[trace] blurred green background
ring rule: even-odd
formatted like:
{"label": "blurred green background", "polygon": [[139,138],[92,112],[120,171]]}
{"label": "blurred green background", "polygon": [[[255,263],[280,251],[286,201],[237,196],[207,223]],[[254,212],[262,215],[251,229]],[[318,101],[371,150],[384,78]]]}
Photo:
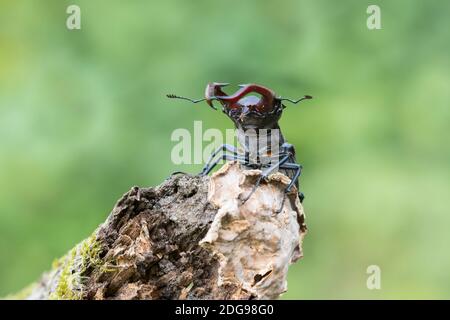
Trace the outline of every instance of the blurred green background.
{"label": "blurred green background", "polygon": [[[200,166],[175,166],[170,160],[172,130],[179,128],[193,129],[193,120],[202,120],[204,128],[232,128],[232,123],[220,112],[214,112],[205,104],[194,105],[171,101],[164,96],[170,92],[200,98],[207,82],[222,81],[234,84],[256,82],[272,88],[280,95],[294,97],[310,94],[316,98],[304,104],[288,106],[281,121],[284,134],[297,148],[298,159],[304,166],[302,181],[309,232],[304,243],[305,258],[290,268],[286,299],[333,298],[450,298],[450,22],[450,2],[409,0],[385,1],[346,0],[272,1],[102,1],[74,0],[70,1],[1,1],[0,11],[0,296],[17,291],[35,280],[58,257],[88,235],[104,220],[118,198],[134,185],[147,186],[157,185],[174,170],[198,171]],[[81,6],[82,30],[70,31],[66,29],[66,8],[70,3]],[[367,30],[368,4],[378,4],[381,8],[382,30]],[[366,268],[370,265],[379,265],[382,273],[381,290],[368,290]]]}

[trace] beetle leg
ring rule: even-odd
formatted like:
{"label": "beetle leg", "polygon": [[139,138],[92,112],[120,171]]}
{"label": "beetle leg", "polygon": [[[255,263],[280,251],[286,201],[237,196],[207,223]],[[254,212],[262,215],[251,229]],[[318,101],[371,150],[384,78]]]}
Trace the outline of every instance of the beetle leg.
{"label": "beetle leg", "polygon": [[244,204],[253,194],[256,190],[260,184],[261,182],[265,177],[261,174],[257,181],[256,182],[252,189],[247,196],[243,199],[241,199],[241,204]]}
{"label": "beetle leg", "polygon": [[268,168],[262,172],[262,176],[267,177],[276,169],[288,161],[291,155],[290,153],[286,154],[280,154],[282,157],[280,161],[276,162]]}
{"label": "beetle leg", "polygon": [[284,165],[280,166],[280,170],[281,169],[293,170],[295,172],[293,177],[292,177],[291,181],[286,189],[286,192],[290,192],[290,191],[294,185],[294,184],[298,184],[298,179],[301,173],[303,167],[300,165],[296,163],[285,163]]}
{"label": "beetle leg", "polygon": [[199,175],[204,176],[208,174],[221,160],[236,161],[236,160],[242,163],[245,161],[245,157],[244,159],[242,156],[235,154],[232,155],[228,154],[223,154],[222,156],[218,158],[207,166]]}
{"label": "beetle leg", "polygon": [[173,177],[175,175],[180,174],[184,174],[184,175],[188,174],[188,173],[180,171],[174,171],[176,172],[172,172],[165,180],[166,181]]}
{"label": "beetle leg", "polygon": [[204,175],[208,174],[204,172],[208,171],[208,173],[209,173],[208,169],[213,159],[221,152],[229,151],[230,152],[234,155],[237,156],[238,154],[237,149],[232,145],[227,144],[223,144],[214,151],[210,156],[199,175]]}
{"label": "beetle leg", "polygon": [[252,195],[256,190],[260,184],[262,180],[267,178],[273,170],[274,170],[278,167],[279,167],[287,161],[288,161],[291,154],[287,154],[278,162],[277,162],[267,169],[262,172],[255,184],[250,192],[245,198],[240,201],[243,205]]}
{"label": "beetle leg", "polygon": [[282,210],[283,209],[286,196],[286,192],[284,190],[283,194],[283,198],[281,203],[280,208],[275,211],[276,214],[279,214]]}
{"label": "beetle leg", "polygon": [[[282,211],[284,204],[286,194],[290,192],[294,184],[298,185],[298,179],[300,175],[302,170],[302,166],[296,163],[286,163],[282,165],[281,164],[280,169],[291,170],[295,172],[289,184],[284,191],[284,194],[282,203],[280,207],[276,212],[276,213],[280,213]],[[301,204],[303,201],[304,197],[303,193],[299,192],[299,196]]]}

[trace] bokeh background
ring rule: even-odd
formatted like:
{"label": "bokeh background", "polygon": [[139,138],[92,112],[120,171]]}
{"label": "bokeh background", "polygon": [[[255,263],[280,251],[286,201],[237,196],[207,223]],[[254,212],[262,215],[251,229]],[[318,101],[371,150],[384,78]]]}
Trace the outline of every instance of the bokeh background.
{"label": "bokeh background", "polygon": [[[170,159],[172,131],[177,128],[193,129],[193,120],[202,120],[204,128],[232,128],[232,123],[220,112],[214,112],[204,104],[194,105],[167,100],[165,94],[171,92],[199,98],[207,82],[222,81],[236,84],[254,82],[273,88],[280,95],[294,97],[310,94],[316,99],[303,104],[288,106],[281,121],[284,134],[297,148],[298,160],[305,166],[302,180],[309,231],[304,244],[305,258],[290,268],[286,299],[450,298],[450,41],[450,2],[410,0],[382,1],[349,0],[269,1],[112,1],[48,1],[2,1],[0,5],[0,296],[17,291],[32,282],[60,256],[93,231],[107,216],[117,199],[131,187],[157,185],[174,170],[198,171],[201,166],[175,166]],[[69,32],[66,27],[66,9],[71,3],[81,6],[82,30]],[[368,30],[366,9],[370,3],[381,6],[382,30]],[[382,273],[381,290],[367,290],[366,267],[378,264]]]}

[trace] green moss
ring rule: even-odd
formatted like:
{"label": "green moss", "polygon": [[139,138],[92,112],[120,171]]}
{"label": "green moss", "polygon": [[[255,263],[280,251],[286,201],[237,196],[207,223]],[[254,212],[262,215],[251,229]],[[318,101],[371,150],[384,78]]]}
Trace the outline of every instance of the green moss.
{"label": "green moss", "polygon": [[74,248],[64,257],[62,259],[63,261],[60,260],[62,267],[58,281],[55,291],[50,294],[50,299],[63,300],[76,300],[81,299],[81,295],[79,292],[75,293],[74,286],[75,288],[77,275],[76,272],[72,272],[73,270],[74,261],[76,256],[76,248]]}
{"label": "green moss", "polygon": [[94,268],[99,267],[103,265],[103,261],[100,257],[101,247],[100,243],[96,240],[96,235],[95,233],[80,244],[80,248],[78,254],[81,260],[80,270],[80,274],[82,274],[90,267]]}
{"label": "green moss", "polygon": [[[51,270],[57,278],[57,283],[54,291],[49,294],[49,299],[58,300],[78,300],[84,298],[84,285],[83,280],[85,279],[84,275],[88,269],[97,269],[101,272],[109,272],[115,270],[108,267],[109,264],[100,258],[101,248],[101,244],[97,239],[96,230],[92,235],[77,245],[64,256],[53,261]],[[4,298],[8,300],[19,300],[26,299],[37,285],[33,283],[16,294],[10,295]]]}
{"label": "green moss", "polygon": [[93,234],[75,247],[65,256],[58,260],[54,261],[53,268],[60,269],[60,273],[57,285],[55,289],[50,295],[50,299],[61,300],[78,300],[83,298],[83,276],[88,268],[98,268],[102,266],[103,262],[100,257],[101,246],[96,237],[96,231]]}

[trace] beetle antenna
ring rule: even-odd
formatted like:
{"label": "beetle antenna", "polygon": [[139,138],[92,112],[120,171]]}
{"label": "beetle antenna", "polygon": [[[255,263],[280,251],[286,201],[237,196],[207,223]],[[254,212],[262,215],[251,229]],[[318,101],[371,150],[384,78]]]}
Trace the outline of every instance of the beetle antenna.
{"label": "beetle antenna", "polygon": [[305,96],[297,100],[295,100],[287,98],[281,98],[278,100],[283,101],[288,101],[292,103],[296,104],[303,100],[305,100],[312,99],[313,97],[309,95],[305,95]]}
{"label": "beetle antenna", "polygon": [[207,100],[204,98],[195,100],[190,98],[179,96],[172,94],[169,94],[165,95],[169,98],[176,99],[181,99],[189,101],[195,104],[196,103],[201,102]]}

